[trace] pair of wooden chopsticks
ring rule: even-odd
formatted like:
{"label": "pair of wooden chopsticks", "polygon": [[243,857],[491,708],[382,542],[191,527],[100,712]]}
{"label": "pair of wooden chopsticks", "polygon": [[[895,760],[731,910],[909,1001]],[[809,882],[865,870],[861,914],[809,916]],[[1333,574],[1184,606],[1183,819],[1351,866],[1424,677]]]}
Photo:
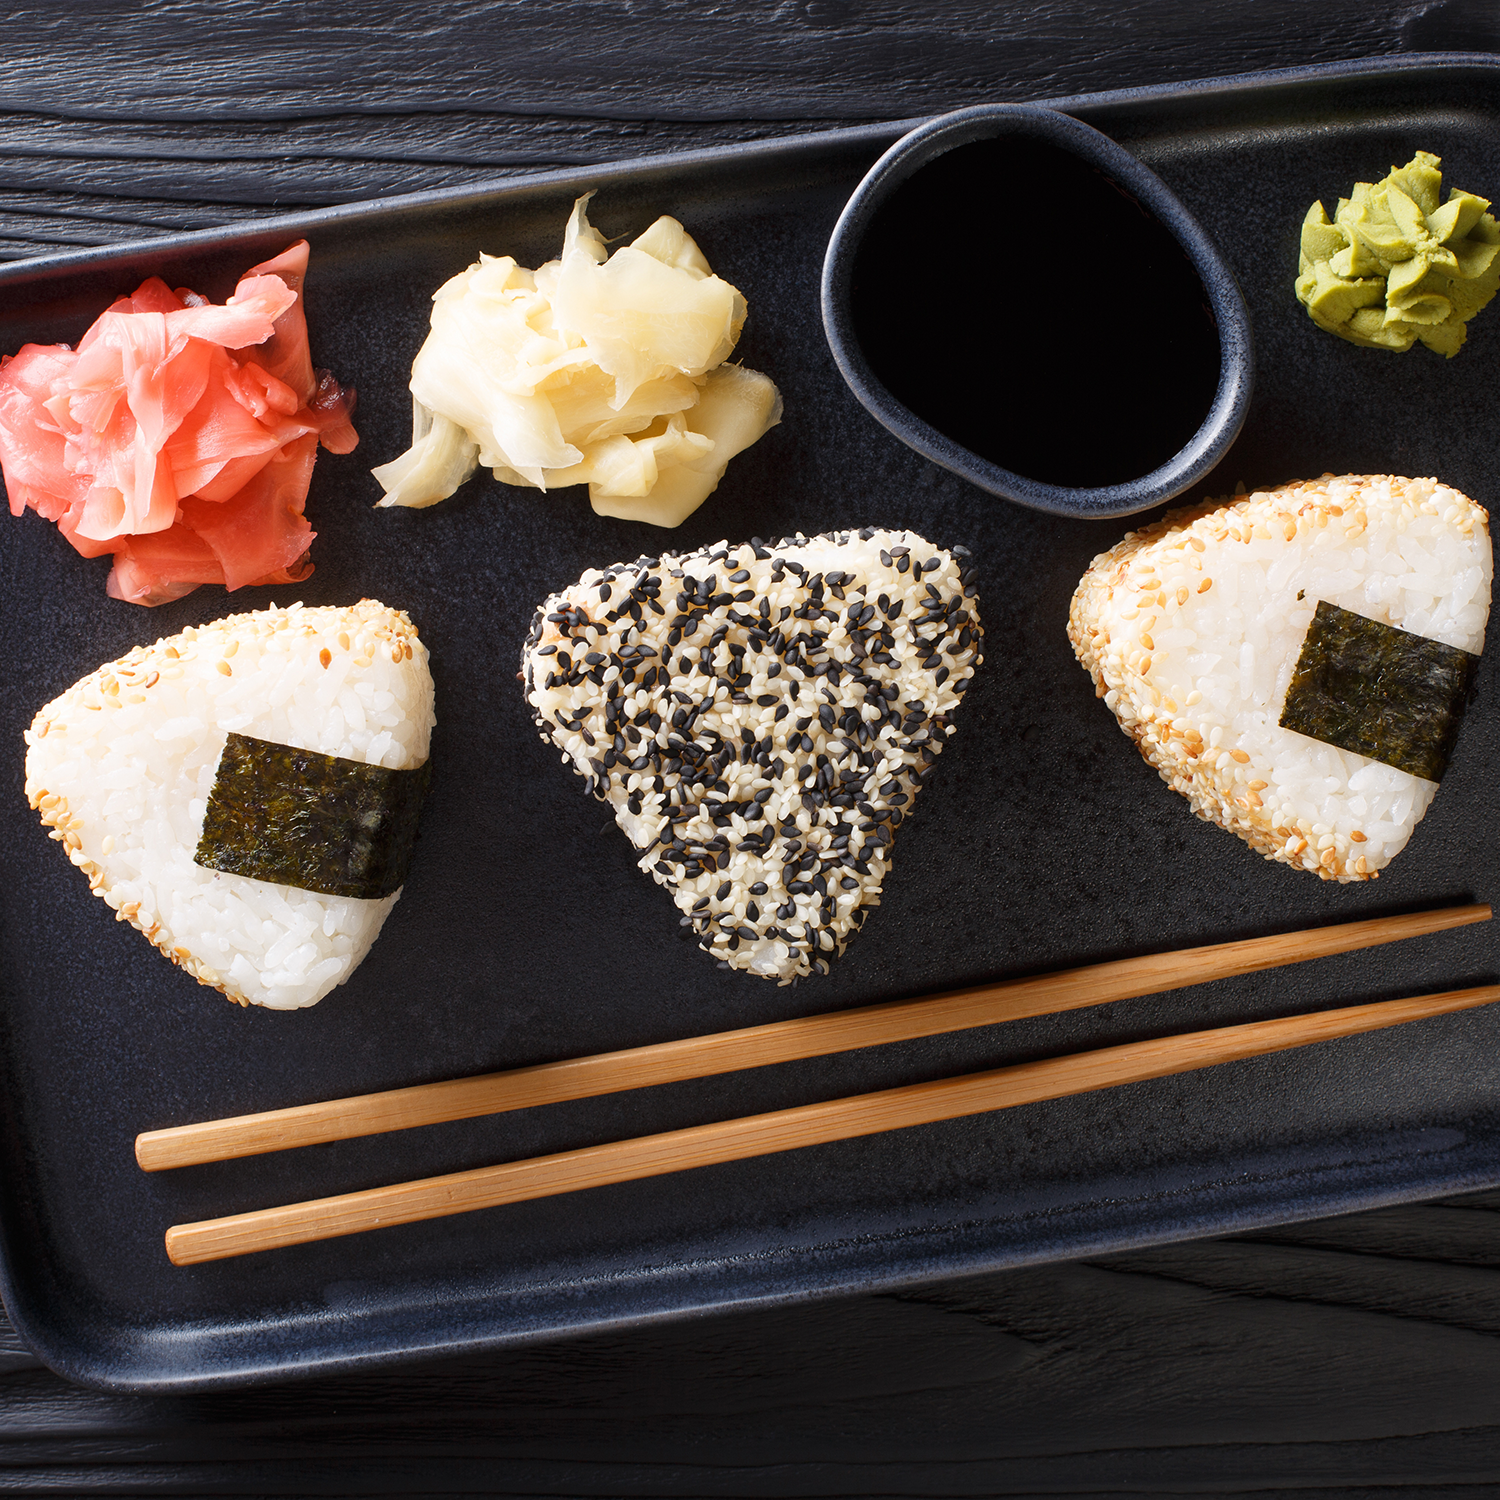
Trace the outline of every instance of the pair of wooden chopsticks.
{"label": "pair of wooden chopsticks", "polygon": [[[1474,905],[1371,920],[1124,960],[908,1001],[894,1002],[503,1072],[144,1133],[136,1138],[137,1161],[148,1172],[494,1113],[861,1048],[1137,997],[1490,920],[1490,906]],[[1487,986],[1191,1033],[931,1082],[171,1228],[165,1242],[173,1263],[189,1264],[891,1130],[1149,1079],[1490,1003],[1500,998],[1500,986]]]}

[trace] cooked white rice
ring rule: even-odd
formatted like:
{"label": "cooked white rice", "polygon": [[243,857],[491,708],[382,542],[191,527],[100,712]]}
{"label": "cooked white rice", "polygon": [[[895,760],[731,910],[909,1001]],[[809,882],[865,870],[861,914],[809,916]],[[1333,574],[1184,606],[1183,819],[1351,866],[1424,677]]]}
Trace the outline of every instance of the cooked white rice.
{"label": "cooked white rice", "polygon": [[1482,650],[1490,598],[1492,559],[1486,512],[1467,497],[1433,479],[1329,475],[1169,515],[1096,558],[1075,592],[1068,627],[1073,647],[1122,727],[1168,784],[1189,798],[1196,815],[1231,830],[1265,856],[1342,882],[1373,878],[1403,847],[1437,791],[1436,783],[1280,727],[1278,721],[1303,640],[1319,600],[1476,654]]}
{"label": "cooked white rice", "polygon": [[950,720],[981,657],[982,636],[968,553],[938,549],[912,532],[865,530],[710,548],[591,571],[540,607],[521,661],[527,694],[544,736],[603,801],[641,855],[639,866],[672,893],[683,923],[722,965],[784,982],[827,968],[879,900],[895,833],[953,726]]}
{"label": "cooked white rice", "polygon": [[368,599],[351,608],[275,608],[232,616],[134,650],[86,677],[40,711],[27,733],[27,798],[98,895],[190,974],[239,1002],[287,1010],[312,1005],[349,977],[368,951],[400,892],[378,901],[336,897],[199,867],[193,858],[228,731],[399,770],[426,760],[433,716],[433,688],[425,649],[406,615]]}

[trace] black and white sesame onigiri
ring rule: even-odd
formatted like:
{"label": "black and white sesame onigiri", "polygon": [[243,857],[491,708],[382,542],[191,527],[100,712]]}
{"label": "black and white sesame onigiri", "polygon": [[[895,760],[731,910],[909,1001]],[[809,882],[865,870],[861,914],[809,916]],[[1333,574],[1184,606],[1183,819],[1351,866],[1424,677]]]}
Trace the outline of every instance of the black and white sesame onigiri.
{"label": "black and white sesame onigiri", "polygon": [[1168,784],[1188,798],[1196,814],[1233,832],[1266,857],[1343,882],[1371,879],[1402,849],[1435,795],[1466,704],[1491,602],[1492,556],[1486,511],[1436,479],[1329,475],[1170,514],[1096,558],[1074,594],[1068,629],[1075,652],[1124,730]]}
{"label": "black and white sesame onigiri", "polygon": [[[367,953],[399,894],[399,870],[380,869],[379,898],[341,894],[205,867],[206,820],[225,786],[226,747],[236,742],[306,771],[341,767],[356,780],[399,783],[425,765],[433,723],[433,686],[425,649],[407,615],[368,599],[354,607],[275,608],[227,617],[139,648],[93,672],[40,710],[27,733],[26,795],[98,895],[193,977],[241,1003],[288,1010],[312,1005],[348,978]],[[322,841],[321,814],[303,799],[291,819]],[[340,793],[332,801],[378,823],[379,811]],[[281,806],[289,784],[284,770],[268,804]],[[262,845],[279,843],[275,823],[261,822]],[[426,775],[405,807],[413,821]],[[260,848],[250,853],[279,859],[286,848]]]}
{"label": "black and white sesame onigiri", "polygon": [[953,727],[951,719],[982,656],[975,583],[966,549],[941,550],[909,531],[865,530],[710,548],[591,570],[538,608],[522,657],[524,689],[542,733],[614,814],[640,855],[640,867],[668,890],[705,951],[727,966],[784,982],[827,968],[878,902],[896,831]]}

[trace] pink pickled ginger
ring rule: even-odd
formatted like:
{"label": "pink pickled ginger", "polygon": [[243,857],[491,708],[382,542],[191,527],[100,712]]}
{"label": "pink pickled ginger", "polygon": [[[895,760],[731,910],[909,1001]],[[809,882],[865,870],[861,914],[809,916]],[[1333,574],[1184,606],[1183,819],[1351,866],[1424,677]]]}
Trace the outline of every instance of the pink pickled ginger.
{"label": "pink pickled ginger", "polygon": [[151,606],[179,598],[203,583],[227,586],[299,582],[313,570],[306,554],[314,535],[303,513],[318,445],[345,454],[358,442],[350,420],[355,394],[312,366],[301,293],[309,255],[305,241],[247,272],[223,307],[154,277],[104,311],[77,347],[28,345],[0,362],[0,462],[13,515],[30,508],[54,523],[83,556],[114,555],[106,589],[114,597]]}

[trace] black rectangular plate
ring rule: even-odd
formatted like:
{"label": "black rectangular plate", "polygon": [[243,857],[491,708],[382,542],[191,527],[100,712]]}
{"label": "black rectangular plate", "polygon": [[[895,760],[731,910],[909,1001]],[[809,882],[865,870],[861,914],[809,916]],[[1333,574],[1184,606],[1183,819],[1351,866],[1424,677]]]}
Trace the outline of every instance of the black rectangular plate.
{"label": "black rectangular plate", "polygon": [[[0,525],[8,670],[0,687],[3,997],[0,1025],[3,1290],[16,1326],[57,1371],[101,1387],[183,1389],[286,1376],[1090,1253],[1500,1183],[1500,1008],[1108,1092],[188,1269],[169,1265],[161,1241],[167,1225],[1147,1036],[1491,980],[1489,927],[1087,1012],[547,1109],[148,1177],[133,1165],[138,1130],[604,1050],[1113,957],[1493,896],[1498,871],[1495,652],[1440,796],[1406,850],[1377,883],[1339,887],[1261,860],[1227,834],[1194,820],[1121,735],[1072,657],[1063,628],[1077,578],[1130,525],[1052,519],[989,497],[914,455],[865,415],[837,375],[820,329],[817,293],[824,243],[849,192],[900,127],[880,127],[371,205],[0,270],[0,348],[76,338],[110,298],[154,273],[222,299],[242,269],[305,233],[313,245],[309,308],[315,360],[360,387],[358,453],[319,459],[310,503],[317,573],[299,588],[199,592],[150,614],[104,597],[103,574],[31,514]],[[900,837],[883,904],[829,977],[786,988],[717,967],[691,943],[604,810],[538,739],[514,679],[519,648],[535,603],[588,567],[658,549],[865,524],[905,526],[980,559],[987,656],[935,775]],[[21,733],[38,706],[134,643],[267,602],[347,603],[364,595],[410,611],[432,651],[438,698],[432,789],[407,890],[369,958],[346,986],[302,1014],[238,1009],[172,968],[90,894],[23,802]],[[579,491],[544,496],[478,480],[434,510],[376,512],[369,469],[406,445],[408,366],[425,333],[429,294],[484,249],[534,265],[556,254],[569,204],[592,187],[594,221],[614,237],[676,214],[752,309],[739,357],[774,376],[786,398],[785,422],[735,463],[717,494],[673,535],[594,516]],[[1152,165],[1219,241],[1252,309],[1260,374],[1245,431],[1203,493],[1344,471],[1437,475],[1489,505],[1500,444],[1500,310],[1482,314],[1459,358],[1360,350],[1317,331],[1292,298],[1301,216],[1423,148],[1441,153],[1449,182],[1500,197],[1500,75],[1495,62],[1445,57],[1063,101]],[[969,245],[936,244],[914,279],[994,273]],[[1025,348],[995,349],[996,396],[1027,372]],[[1085,257],[1096,248],[1069,234],[1058,253]]]}

